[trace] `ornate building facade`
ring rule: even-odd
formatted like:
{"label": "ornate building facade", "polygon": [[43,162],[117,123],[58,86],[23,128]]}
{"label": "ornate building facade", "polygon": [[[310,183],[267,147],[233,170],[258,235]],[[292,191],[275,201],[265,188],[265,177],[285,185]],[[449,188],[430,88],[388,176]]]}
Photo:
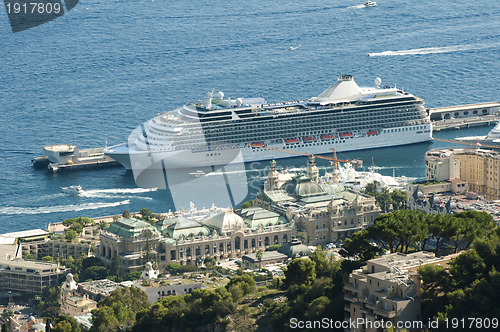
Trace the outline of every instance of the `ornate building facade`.
{"label": "ornate building facade", "polygon": [[170,263],[176,263],[182,265],[193,265],[202,263],[205,258],[212,257],[218,260],[241,256],[265,249],[274,244],[281,244],[290,241],[296,234],[295,225],[279,214],[257,207],[239,210],[235,212],[231,209],[214,208],[199,210],[191,206],[189,211],[168,212],[164,219],[157,222],[153,225],[136,219],[120,219],[112,223],[108,229],[101,233],[100,245],[98,250],[99,258],[103,259],[108,265],[112,264],[114,255],[118,255],[118,259],[122,272],[128,273],[132,271],[142,270],[147,256],[153,254],[159,266],[162,267]]}
{"label": "ornate building facade", "polygon": [[369,196],[346,189],[343,185],[338,183],[321,181],[314,157],[311,157],[305,175],[298,174],[284,183],[277,183],[279,177],[274,160],[271,164],[271,170],[268,175],[268,189],[259,194],[256,199],[256,205],[272,211],[284,216],[293,223],[297,225],[298,230],[305,233],[306,244],[316,246],[338,241],[350,236],[355,232],[359,231],[370,225],[380,213],[380,208],[376,205],[374,197]]}

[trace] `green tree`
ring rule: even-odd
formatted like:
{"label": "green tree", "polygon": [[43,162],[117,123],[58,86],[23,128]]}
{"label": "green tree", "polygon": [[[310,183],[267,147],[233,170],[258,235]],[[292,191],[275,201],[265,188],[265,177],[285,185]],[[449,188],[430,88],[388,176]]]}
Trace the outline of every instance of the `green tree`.
{"label": "green tree", "polygon": [[217,262],[215,258],[211,257],[207,257],[204,259],[204,263],[207,269],[213,269],[216,265]]}
{"label": "green tree", "polygon": [[112,261],[110,269],[110,275],[115,276],[119,276],[120,274],[120,262],[119,255],[117,254],[115,254],[112,259]]}
{"label": "green tree", "polygon": [[79,277],[80,281],[91,280],[101,280],[107,278],[109,274],[109,269],[104,266],[92,266],[82,270],[82,271]]}
{"label": "green tree", "polygon": [[178,274],[182,266],[176,263],[169,263],[165,268],[170,274],[174,275]]}
{"label": "green tree", "polygon": [[274,244],[276,245],[272,245],[267,248],[266,251],[278,251],[281,246],[281,244]]}
{"label": "green tree", "polygon": [[312,262],[314,262],[316,275],[318,278],[325,277],[333,278],[336,273],[340,270],[340,262],[336,261],[333,256],[327,257],[327,252],[320,247],[317,247],[314,251],[309,254],[309,257]]}
{"label": "green tree", "polygon": [[81,329],[79,324],[77,320],[70,316],[62,315],[57,318],[57,323],[55,326],[53,331],[62,332],[81,332]]}
{"label": "green tree", "polygon": [[392,202],[391,195],[388,189],[389,188],[384,188],[381,190],[382,191],[375,194],[375,198],[377,203],[380,207],[382,211],[382,212],[386,213],[386,212],[390,211],[391,206]]}
{"label": "green tree", "polygon": [[259,262],[259,272],[261,269],[261,264],[263,256],[263,252],[262,250],[258,250],[256,254],[256,258]]}
{"label": "green tree", "polygon": [[365,262],[371,259],[375,258],[379,256],[383,253],[380,248],[372,244],[370,240],[368,235],[368,231],[364,230],[359,232],[354,233],[351,237],[346,239],[339,254],[346,258],[352,258],[357,261],[361,262]]}
{"label": "green tree", "polygon": [[226,289],[228,289],[229,290],[232,285],[239,285],[243,291],[243,294],[246,295],[254,292],[255,290],[255,286],[256,284],[254,278],[248,274],[244,274],[244,275],[231,278],[231,279],[227,285],[226,284]]}
{"label": "green tree", "polygon": [[2,325],[1,332],[9,332],[9,330],[6,322],[5,321]]}
{"label": "green tree", "polygon": [[131,215],[129,211],[127,210],[125,210],[122,215],[123,218],[127,219],[131,218]]}
{"label": "green tree", "polygon": [[119,288],[98,303],[98,309],[92,310],[92,327],[89,331],[107,331],[112,330],[121,325],[127,328],[133,325],[136,320],[136,314],[143,310],[147,310],[150,306],[147,296],[142,290],[136,287],[132,287],[128,288]]}
{"label": "green tree", "polygon": [[101,220],[98,225],[99,230],[102,231],[106,230],[109,226],[110,225],[106,222],[102,220]]}
{"label": "green tree", "polygon": [[291,261],[284,272],[285,276],[285,283],[287,286],[294,285],[302,285],[307,286],[311,284],[316,277],[315,263],[309,259],[298,259],[296,258]]}
{"label": "green tree", "polygon": [[3,311],[1,316],[4,320],[8,320],[10,318],[14,315],[13,311],[9,309],[4,309],[4,311]]}
{"label": "green tree", "polygon": [[42,259],[42,261],[49,262],[53,262],[54,260],[52,256],[44,256]]}
{"label": "green tree", "polygon": [[65,239],[71,242],[72,242],[77,239],[78,235],[77,232],[71,229],[66,229],[65,232]]}
{"label": "green tree", "polygon": [[147,208],[141,208],[140,212],[139,212],[144,220],[149,221],[152,219],[153,214],[151,210]]}
{"label": "green tree", "polygon": [[393,208],[396,210],[400,210],[401,209],[405,206],[407,199],[407,193],[399,189],[395,189],[390,195],[390,199],[393,204]]}
{"label": "green tree", "polygon": [[380,183],[377,181],[373,181],[375,182],[369,183],[365,186],[365,188],[364,192],[367,194],[371,196],[375,196],[377,193],[380,186]]}
{"label": "green tree", "polygon": [[254,206],[254,202],[253,200],[249,200],[249,201],[242,203],[241,206],[242,209],[250,208]]}

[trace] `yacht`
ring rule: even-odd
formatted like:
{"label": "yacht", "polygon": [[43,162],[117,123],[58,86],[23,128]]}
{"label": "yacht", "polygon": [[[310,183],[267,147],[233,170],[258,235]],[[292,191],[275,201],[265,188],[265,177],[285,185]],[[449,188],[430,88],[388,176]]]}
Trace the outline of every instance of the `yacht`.
{"label": "yacht", "polygon": [[495,125],[495,127],[485,136],[479,136],[459,137],[455,140],[476,143],[478,146],[485,145],[489,147],[494,147],[498,146],[499,149],[500,147],[500,122]]}
{"label": "yacht", "polygon": [[84,191],[80,185],[77,185],[75,186],[61,187],[62,192],[71,195],[82,195]]}
{"label": "yacht", "polygon": [[106,148],[104,153],[119,162],[127,169],[181,169],[230,164],[235,161],[248,162],[293,157],[294,153],[321,154],[329,153],[334,149],[338,152],[395,146],[428,141],[432,135],[432,126],[422,99],[395,87],[382,86],[380,78],[375,79],[375,87],[360,87],[351,75],[343,75],[333,85],[317,96],[303,100],[269,103],[263,98],[228,98],[221,92],[207,94],[203,101],[189,103],[173,111],[159,114],[134,130],[129,136],[128,142]]}

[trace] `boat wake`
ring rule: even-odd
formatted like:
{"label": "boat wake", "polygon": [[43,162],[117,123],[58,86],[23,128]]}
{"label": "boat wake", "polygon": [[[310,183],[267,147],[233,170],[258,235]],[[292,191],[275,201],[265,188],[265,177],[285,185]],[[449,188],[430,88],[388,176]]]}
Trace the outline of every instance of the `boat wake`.
{"label": "boat wake", "polygon": [[372,57],[387,56],[394,56],[417,55],[421,55],[442,53],[457,52],[471,50],[477,50],[491,47],[494,45],[475,45],[469,44],[471,45],[458,45],[443,47],[434,47],[413,49],[405,50],[391,51],[387,51],[376,53],[368,53],[368,56]]}
{"label": "boat wake", "polygon": [[118,194],[122,194],[133,193],[131,194],[140,193],[153,192],[158,190],[157,186],[154,188],[134,188],[114,189],[103,189],[89,190],[85,190],[85,193],[93,194],[94,193],[99,193]]}
{"label": "boat wake", "polygon": [[123,200],[123,201],[107,203],[89,203],[83,204],[63,205],[44,207],[35,207],[31,208],[19,207],[6,207],[0,208],[0,215],[21,215],[25,214],[27,215],[44,214],[62,212],[80,211],[87,210],[91,210],[118,206],[130,204],[130,200]]}

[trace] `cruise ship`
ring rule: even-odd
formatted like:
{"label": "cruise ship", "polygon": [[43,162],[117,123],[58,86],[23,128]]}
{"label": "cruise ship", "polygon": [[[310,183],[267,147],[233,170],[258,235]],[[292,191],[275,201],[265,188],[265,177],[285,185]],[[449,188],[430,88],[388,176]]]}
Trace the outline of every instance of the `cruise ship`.
{"label": "cruise ship", "polygon": [[315,154],[331,153],[334,149],[339,152],[403,145],[431,140],[432,126],[422,99],[394,87],[382,86],[379,77],[375,81],[375,87],[359,87],[351,75],[344,75],[318,96],[305,100],[275,103],[268,103],[262,98],[226,98],[222,92],[207,94],[203,101],[186,104],[176,110],[159,114],[134,130],[129,137],[128,142],[107,148],[104,152],[128,169],[145,168],[174,169],[193,168],[228,164],[235,161],[250,162],[296,156],[292,152]]}

